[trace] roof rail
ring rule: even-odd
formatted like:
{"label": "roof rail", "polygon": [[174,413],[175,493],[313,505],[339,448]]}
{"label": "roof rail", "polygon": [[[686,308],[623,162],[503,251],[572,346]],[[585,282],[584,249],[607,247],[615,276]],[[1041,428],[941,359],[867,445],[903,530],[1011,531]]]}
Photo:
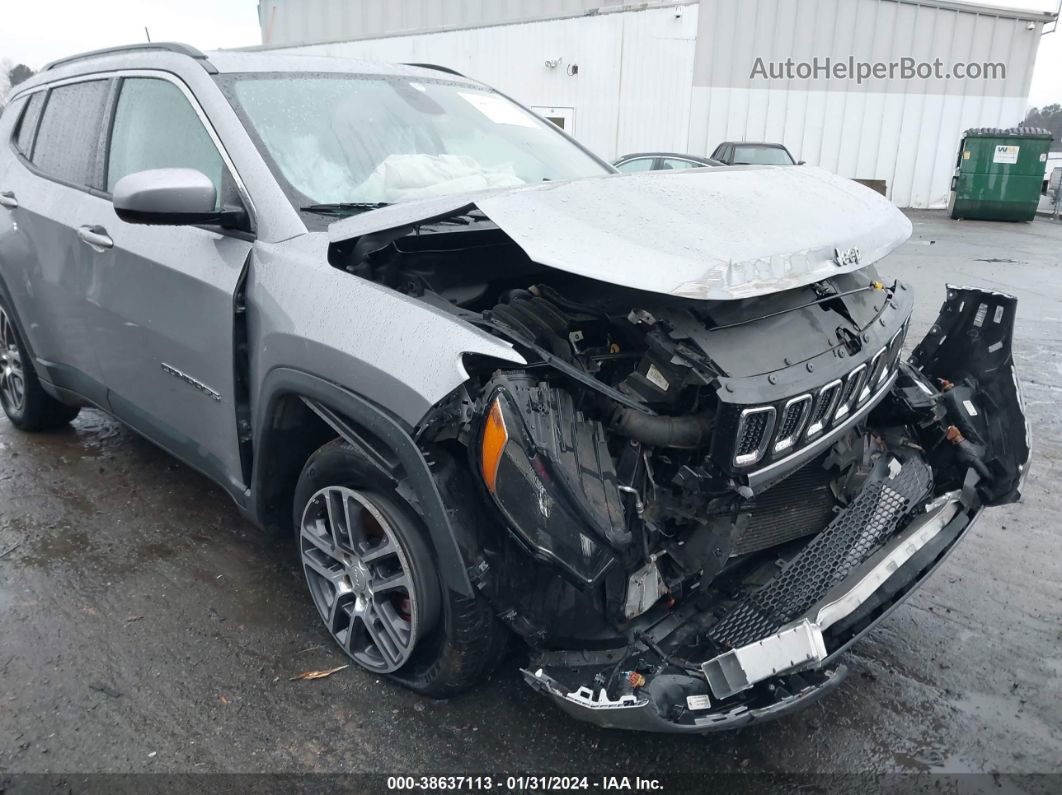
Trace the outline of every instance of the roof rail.
{"label": "roof rail", "polygon": [[463,74],[449,67],[427,63],[403,63],[402,65],[439,71],[461,77],[466,77]]}
{"label": "roof rail", "polygon": [[201,62],[205,70],[211,74],[217,74],[217,69],[210,62],[205,54],[199,50],[186,44],[173,42],[147,42],[137,44],[125,45],[91,51],[59,59],[46,64],[41,71],[47,71],[59,66],[91,58],[107,55],[141,51],[165,51],[185,55]]}

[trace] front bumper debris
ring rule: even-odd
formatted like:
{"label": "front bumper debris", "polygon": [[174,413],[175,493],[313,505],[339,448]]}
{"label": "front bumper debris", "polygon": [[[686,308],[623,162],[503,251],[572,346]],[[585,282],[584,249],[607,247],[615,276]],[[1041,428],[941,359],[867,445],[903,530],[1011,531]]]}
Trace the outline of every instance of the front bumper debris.
{"label": "front bumper debris", "polygon": [[907,530],[884,547],[867,566],[855,572],[838,585],[807,614],[794,623],[773,634],[717,656],[701,665],[713,694],[720,699],[728,698],[780,673],[799,669],[807,664],[821,662],[828,657],[823,633],[839,621],[853,614],[896,572],[937,536],[957,513],[960,507],[957,495],[946,495],[933,512],[913,522]]}
{"label": "front bumper debris", "polygon": [[[681,673],[657,675],[636,691],[610,699],[604,687],[568,682],[593,680],[604,671],[636,665],[638,655],[622,654],[610,657],[590,652],[543,653],[523,675],[531,686],[549,696],[565,712],[600,726],[662,732],[702,733],[733,728],[779,717],[813,703],[838,685],[848,671],[836,660],[849,645],[902,603],[950,553],[981,511],[966,504],[976,499],[974,477],[964,489],[939,497],[912,519],[905,530],[882,546],[812,604],[796,620],[745,645],[717,655]],[[681,615],[679,610],[672,621],[663,621],[645,634],[652,640],[675,632],[679,624],[688,630],[706,617],[704,613]]]}
{"label": "front bumper debris", "polygon": [[548,696],[564,711],[573,717],[602,727],[668,733],[705,733],[733,729],[774,719],[801,710],[823,698],[840,684],[847,674],[847,667],[840,665],[820,672],[814,676],[782,681],[784,686],[777,688],[777,697],[759,702],[750,702],[698,712],[706,702],[691,696],[684,702],[689,720],[681,722],[670,719],[655,698],[645,696],[622,698],[615,702],[596,697],[588,690],[566,693],[564,686],[540,669],[534,672],[521,670],[526,682],[533,688]]}
{"label": "front bumper debris", "polygon": [[915,445],[881,458],[857,496],[816,536],[763,583],[723,598],[691,598],[655,615],[631,632],[628,646],[619,649],[539,652],[523,672],[526,681],[572,716],[606,727],[664,732],[707,733],[776,718],[811,704],[839,685],[847,670],[837,659],[854,642],[894,610],[941,565],[985,507],[1018,500],[1029,465],[1028,429],[1010,350],[1016,300],[1000,294],[950,286],[941,315],[898,378],[889,402],[870,423],[895,421],[896,415],[925,417],[926,427],[947,427],[947,439],[924,448]]}

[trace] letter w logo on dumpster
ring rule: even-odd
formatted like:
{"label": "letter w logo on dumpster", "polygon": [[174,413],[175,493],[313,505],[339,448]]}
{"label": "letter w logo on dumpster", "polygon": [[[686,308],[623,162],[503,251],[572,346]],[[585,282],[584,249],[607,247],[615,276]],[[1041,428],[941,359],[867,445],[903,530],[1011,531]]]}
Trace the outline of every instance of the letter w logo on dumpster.
{"label": "letter w logo on dumpster", "polygon": [[993,163],[1010,164],[1016,164],[1020,147],[1012,145],[996,145],[993,157]]}

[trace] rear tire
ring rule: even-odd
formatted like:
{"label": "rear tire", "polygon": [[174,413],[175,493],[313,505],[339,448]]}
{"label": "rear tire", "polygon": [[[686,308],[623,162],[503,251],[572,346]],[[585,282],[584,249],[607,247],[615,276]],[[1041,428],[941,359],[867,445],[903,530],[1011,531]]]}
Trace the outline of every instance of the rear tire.
{"label": "rear tire", "polygon": [[385,675],[415,692],[434,697],[448,697],[474,686],[493,670],[505,650],[508,634],[482,596],[464,597],[450,590],[439,575],[437,561],[421,519],[386,479],[381,477],[345,441],[335,440],[318,449],[307,461],[295,490],[294,523],[298,554],[312,598],[332,638],[359,665],[376,674]]}
{"label": "rear tire", "polygon": [[62,403],[45,392],[36,374],[32,360],[18,331],[9,308],[4,300],[0,297],[0,402],[6,415],[16,428],[28,432],[52,429],[68,423],[78,415],[80,408]]}

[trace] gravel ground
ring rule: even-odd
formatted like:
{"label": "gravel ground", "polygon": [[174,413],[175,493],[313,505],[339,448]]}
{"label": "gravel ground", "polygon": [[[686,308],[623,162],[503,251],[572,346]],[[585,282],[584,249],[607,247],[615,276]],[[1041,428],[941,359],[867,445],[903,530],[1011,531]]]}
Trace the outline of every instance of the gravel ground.
{"label": "gravel ground", "polygon": [[265,536],[244,520],[221,490],[98,411],[84,411],[70,430],[36,436],[22,435],[0,420],[0,772],[372,772],[463,773],[489,771],[650,774],[685,772],[1062,772],[1062,556],[1059,543],[1062,368],[1062,224],[1042,219],[1025,225],[951,221],[939,213],[912,213],[914,237],[882,265],[882,271],[913,282],[917,299],[911,339],[920,339],[936,315],[946,281],[1014,292],[1020,297],[1016,352],[1035,440],[1034,463],[1023,504],[988,511],[932,580],[847,656],[852,672],[843,687],[820,705],[789,719],[736,733],[700,737],[648,736],[602,730],[572,721],[526,687],[517,676],[518,656],[475,692],[444,702],[427,701],[353,667],[316,682],[288,681],[299,671],[342,665],[305,594],[291,544]]}

